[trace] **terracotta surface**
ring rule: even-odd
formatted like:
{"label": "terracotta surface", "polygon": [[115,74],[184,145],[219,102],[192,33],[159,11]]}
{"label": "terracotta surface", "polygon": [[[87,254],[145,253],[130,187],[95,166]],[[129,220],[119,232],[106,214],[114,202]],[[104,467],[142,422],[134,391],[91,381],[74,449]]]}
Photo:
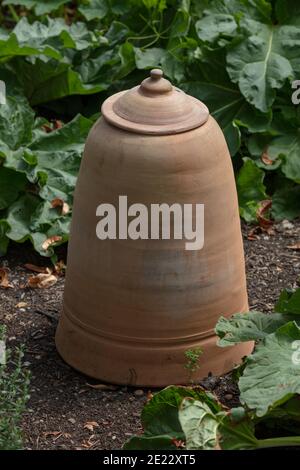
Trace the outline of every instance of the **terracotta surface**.
{"label": "terracotta surface", "polygon": [[[249,343],[227,348],[217,348],[214,327],[220,315],[228,316],[248,309],[245,279],[244,260],[236,191],[230,155],[222,132],[203,104],[175,89],[155,71],[142,87],[110,97],[103,105],[103,115],[91,129],[86,145],[75,194],[63,310],[56,335],[57,348],[64,359],[77,369],[97,379],[114,383],[144,386],[161,386],[188,382],[184,351],[200,346],[203,352],[195,379],[210,372],[217,374],[230,370],[253,346]],[[185,251],[185,240],[99,240],[96,236],[96,208],[101,203],[113,203],[117,208],[119,195],[128,195],[128,204],[141,203],[148,207],[155,203],[205,204],[205,240],[203,250]],[[168,112],[164,113],[163,103],[168,104]],[[172,122],[176,131],[171,134]],[[185,132],[179,132],[180,126]]]}
{"label": "terracotta surface", "polygon": [[102,114],[108,122],[123,129],[138,133],[147,134],[162,135],[180,133],[198,127],[208,120],[209,112],[207,108],[201,101],[187,95],[182,91],[177,88],[172,87],[171,83],[162,77],[161,71],[154,68],[151,72],[151,77],[144,80],[141,85],[129,90],[123,91],[112,96],[105,101],[102,106]]}

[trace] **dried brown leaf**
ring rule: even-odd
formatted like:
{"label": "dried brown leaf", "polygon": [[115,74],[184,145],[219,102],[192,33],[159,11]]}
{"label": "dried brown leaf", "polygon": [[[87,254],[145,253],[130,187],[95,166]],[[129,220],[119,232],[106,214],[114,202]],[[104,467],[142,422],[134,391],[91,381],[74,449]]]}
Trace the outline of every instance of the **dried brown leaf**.
{"label": "dried brown leaf", "polygon": [[62,128],[63,126],[63,125],[62,121],[58,120],[54,120],[53,125],[53,126],[55,130],[58,129]]}
{"label": "dried brown leaf", "polygon": [[298,251],[299,249],[300,251],[300,242],[298,242],[293,245],[291,245],[287,246],[287,248]]}
{"label": "dried brown leaf", "polygon": [[258,235],[257,233],[260,228],[261,227],[255,226],[257,227],[254,227],[248,232],[247,237],[248,240],[253,241],[258,239]]}
{"label": "dried brown leaf", "polygon": [[53,440],[54,442],[60,438],[61,437],[65,437],[63,438],[69,439],[71,436],[71,434],[62,432],[63,431],[48,431],[43,433],[43,437],[48,438],[46,437],[51,437],[55,438]]}
{"label": "dried brown leaf", "polygon": [[28,303],[24,302],[18,302],[20,303],[16,304],[16,308],[23,308],[27,307]]}
{"label": "dried brown leaf", "polygon": [[66,270],[66,266],[63,260],[61,260],[56,263],[54,267],[55,272],[57,275],[62,276],[64,275]]}
{"label": "dried brown leaf", "polygon": [[24,265],[25,268],[31,271],[41,273],[49,274],[53,271],[50,268],[42,266],[38,266],[33,264],[28,263]]}
{"label": "dried brown leaf", "polygon": [[0,270],[0,287],[5,288],[11,288],[15,287],[9,282],[8,272],[10,271],[6,268],[1,267]]}
{"label": "dried brown leaf", "polygon": [[27,286],[31,288],[47,288],[52,286],[56,283],[58,278],[53,274],[49,273],[45,274],[43,273],[39,273],[38,275],[28,277]]}
{"label": "dried brown leaf", "polygon": [[62,240],[62,237],[57,235],[55,235],[48,238],[48,239],[43,242],[42,246],[43,250],[48,250],[49,247],[54,244]]}
{"label": "dried brown leaf", "polygon": [[66,215],[69,212],[70,208],[68,204],[61,199],[57,198],[52,200],[51,204],[53,208],[60,207],[61,207],[61,213],[62,215]]}
{"label": "dried brown leaf", "polygon": [[96,444],[97,444],[97,441],[94,441],[93,443],[92,439],[96,436],[94,434],[90,436],[88,440],[84,440],[82,444],[81,443],[82,447],[83,447],[88,449],[92,447]]}
{"label": "dried brown leaf", "polygon": [[53,131],[52,127],[47,124],[43,124],[42,127],[43,130],[47,133],[49,133]]}
{"label": "dried brown leaf", "polygon": [[261,161],[266,165],[273,165],[274,162],[270,157],[268,153],[268,148],[265,148],[261,156]]}
{"label": "dried brown leaf", "polygon": [[150,389],[147,393],[147,401],[149,401],[153,398],[153,394]]}
{"label": "dried brown leaf", "polygon": [[47,431],[43,433],[43,436],[46,438],[50,436],[54,436],[55,437],[63,434],[62,433],[61,431]]}
{"label": "dried brown leaf", "polygon": [[94,429],[94,427],[99,427],[99,424],[97,422],[93,421],[89,422],[86,422],[84,426],[82,426],[86,429],[90,430],[92,433]]}
{"label": "dried brown leaf", "polygon": [[257,212],[256,213],[256,214],[260,228],[264,231],[270,234],[272,233],[272,229],[274,224],[274,221],[269,219],[265,215],[272,205],[272,201],[270,200],[264,200],[260,202]]}

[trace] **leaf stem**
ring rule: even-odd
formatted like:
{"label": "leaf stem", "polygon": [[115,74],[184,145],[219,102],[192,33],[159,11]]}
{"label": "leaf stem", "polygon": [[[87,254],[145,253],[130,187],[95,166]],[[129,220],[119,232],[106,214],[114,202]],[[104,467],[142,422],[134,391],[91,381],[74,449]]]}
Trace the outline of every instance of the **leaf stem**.
{"label": "leaf stem", "polygon": [[14,6],[9,4],[8,7],[9,10],[12,17],[16,23],[19,22],[20,18],[17,13],[14,7]]}
{"label": "leaf stem", "polygon": [[260,440],[258,442],[258,448],[278,447],[287,446],[300,446],[300,436],[289,436],[287,437],[271,438]]}

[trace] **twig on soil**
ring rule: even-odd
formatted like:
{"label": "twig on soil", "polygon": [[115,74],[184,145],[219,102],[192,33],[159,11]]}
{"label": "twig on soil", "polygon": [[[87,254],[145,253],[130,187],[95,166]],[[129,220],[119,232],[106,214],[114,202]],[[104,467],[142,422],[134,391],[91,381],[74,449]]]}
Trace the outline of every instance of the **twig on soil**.
{"label": "twig on soil", "polygon": [[39,309],[35,309],[34,312],[39,314],[43,315],[52,320],[57,320],[57,318],[53,315],[45,311],[43,311]]}

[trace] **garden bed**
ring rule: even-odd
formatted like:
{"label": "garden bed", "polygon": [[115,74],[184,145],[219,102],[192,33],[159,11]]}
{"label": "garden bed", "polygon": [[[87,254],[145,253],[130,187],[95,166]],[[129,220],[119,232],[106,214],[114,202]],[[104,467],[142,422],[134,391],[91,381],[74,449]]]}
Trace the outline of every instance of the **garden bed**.
{"label": "garden bed", "polygon": [[[61,277],[54,286],[43,289],[31,289],[23,287],[31,273],[23,267],[26,262],[38,265],[46,264],[48,260],[40,257],[26,245],[11,245],[7,256],[1,259],[1,265],[9,268],[9,279],[14,288],[1,289],[0,322],[7,325],[7,334],[9,347],[24,343],[26,348],[25,364],[31,371],[30,399],[22,421],[25,449],[120,449],[125,441],[133,434],[137,434],[141,430],[140,413],[149,391],[123,387],[112,387],[111,391],[90,387],[100,383],[90,379],[72,369],[62,361],[56,351],[54,343],[54,335],[62,299],[65,278]],[[300,251],[289,248],[300,241],[300,220],[292,223],[283,222],[275,226],[273,236],[261,232],[254,241],[247,239],[251,228],[245,225],[243,229],[247,271],[250,308],[267,312],[271,311],[283,288],[295,288],[299,285],[300,267]],[[202,385],[215,393],[224,404],[234,406],[238,404],[237,388],[228,375],[223,377],[210,376],[203,380]],[[62,249],[61,258],[65,255]]]}

